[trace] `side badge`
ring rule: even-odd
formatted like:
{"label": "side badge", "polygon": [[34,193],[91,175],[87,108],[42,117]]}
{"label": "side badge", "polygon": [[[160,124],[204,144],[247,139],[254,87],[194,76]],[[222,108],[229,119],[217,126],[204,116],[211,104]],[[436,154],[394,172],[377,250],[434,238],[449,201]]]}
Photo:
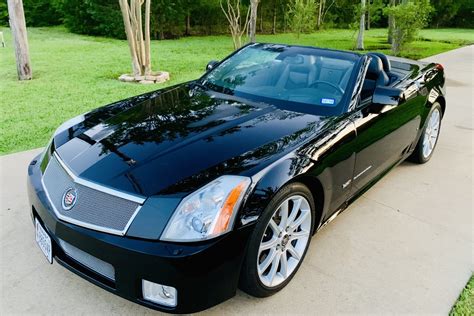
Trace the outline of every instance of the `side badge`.
{"label": "side badge", "polygon": [[430,103],[434,103],[437,98],[438,98],[439,94],[435,89],[432,89],[429,94],[428,96],[428,100]]}

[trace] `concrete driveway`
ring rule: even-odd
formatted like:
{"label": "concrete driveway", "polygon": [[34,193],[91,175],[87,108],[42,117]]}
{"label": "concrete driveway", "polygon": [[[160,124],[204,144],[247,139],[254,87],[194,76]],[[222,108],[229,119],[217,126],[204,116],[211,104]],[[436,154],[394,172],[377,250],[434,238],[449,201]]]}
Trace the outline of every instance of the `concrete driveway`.
{"label": "concrete driveway", "polygon": [[[421,166],[405,162],[381,181],[314,238],[304,263],[294,279],[283,291],[267,299],[255,299],[239,291],[236,297],[207,311],[208,314],[342,314],[447,314],[474,270],[473,257],[473,101],[474,45],[429,58],[444,65],[447,73],[448,103],[439,143],[433,158],[429,163]],[[26,197],[25,183],[27,163],[39,150],[0,157],[1,174],[0,253],[1,287],[0,314],[26,313],[57,314],[153,314],[157,313],[111,294],[74,275],[57,264],[49,265],[36,245]]]}

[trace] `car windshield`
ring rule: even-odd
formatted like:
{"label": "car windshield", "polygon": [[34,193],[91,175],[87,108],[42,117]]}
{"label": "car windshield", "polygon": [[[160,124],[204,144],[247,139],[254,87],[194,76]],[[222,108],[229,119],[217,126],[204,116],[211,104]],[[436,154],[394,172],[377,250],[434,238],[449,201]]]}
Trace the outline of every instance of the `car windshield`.
{"label": "car windshield", "polygon": [[355,54],[322,50],[314,48],[288,46],[269,44],[254,44],[239,51],[229,58],[220,63],[217,67],[204,76],[201,82],[206,86],[218,92],[281,104],[291,107],[304,105],[316,109],[323,114],[332,114],[341,113],[342,102],[346,94],[357,57]]}

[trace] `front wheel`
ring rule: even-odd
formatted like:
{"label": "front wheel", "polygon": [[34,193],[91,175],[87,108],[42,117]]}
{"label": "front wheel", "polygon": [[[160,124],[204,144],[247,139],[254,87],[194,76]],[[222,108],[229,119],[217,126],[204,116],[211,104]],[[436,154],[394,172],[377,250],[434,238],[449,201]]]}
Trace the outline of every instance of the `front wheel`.
{"label": "front wheel", "polygon": [[269,204],[258,221],[249,241],[249,245],[243,265],[240,280],[240,288],[251,295],[259,297],[269,296],[277,292],[287,285],[295,274],[302,262],[309,246],[314,224],[314,202],[311,193],[307,187],[299,183],[292,183],[280,190]]}
{"label": "front wheel", "polygon": [[438,141],[441,125],[442,115],[442,111],[441,107],[439,103],[435,102],[432,107],[427,117],[425,126],[415,149],[409,159],[415,162],[422,164],[428,162],[431,158],[435,148]]}

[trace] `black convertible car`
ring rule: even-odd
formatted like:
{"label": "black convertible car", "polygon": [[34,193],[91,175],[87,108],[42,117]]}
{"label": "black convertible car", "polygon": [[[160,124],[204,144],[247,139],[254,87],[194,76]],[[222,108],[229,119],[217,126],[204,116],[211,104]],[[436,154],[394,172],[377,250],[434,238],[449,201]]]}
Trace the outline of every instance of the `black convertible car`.
{"label": "black convertible car", "polygon": [[210,307],[235,295],[237,287],[256,297],[270,296],[287,285],[303,261],[312,236],[391,169],[408,157],[419,164],[430,160],[436,145],[445,108],[444,71],[440,64],[429,64],[372,53],[364,54],[307,47],[270,44],[249,44],[219,62],[209,62],[205,73],[200,79],[117,102],[71,119],[58,128],[43,154],[35,158],[29,166],[29,196],[38,245],[51,263],[55,260],[78,275],[122,297],[155,309],[176,313],[194,312]]}

